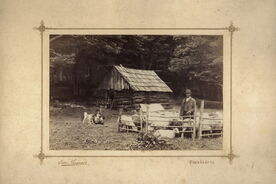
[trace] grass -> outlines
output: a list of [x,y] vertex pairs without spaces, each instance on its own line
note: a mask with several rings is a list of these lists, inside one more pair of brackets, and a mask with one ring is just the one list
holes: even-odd
[[[129,150],[130,146],[136,143],[138,135],[137,133],[119,133],[118,130],[117,117],[118,119],[118,111],[106,109],[102,110],[105,117],[105,125],[98,125],[92,124],[90,125],[81,123],[81,117],[84,111],[91,113],[95,113],[96,107],[82,107],[84,108],[76,107],[64,106],[60,106],[51,106],[50,111],[50,150]],[[179,138],[169,139],[165,140],[170,144],[173,145],[173,149],[180,150],[215,150],[222,149],[222,137],[216,138],[205,138],[201,140],[196,140],[193,142],[191,138]]]

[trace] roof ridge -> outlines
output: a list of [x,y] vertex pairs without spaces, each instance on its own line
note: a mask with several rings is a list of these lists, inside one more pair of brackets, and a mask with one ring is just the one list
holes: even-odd
[[119,65],[114,65],[115,67],[119,67],[124,69],[137,70],[145,71],[149,71],[156,72],[153,70],[143,69],[139,69],[126,67],[122,65],[121,66]]

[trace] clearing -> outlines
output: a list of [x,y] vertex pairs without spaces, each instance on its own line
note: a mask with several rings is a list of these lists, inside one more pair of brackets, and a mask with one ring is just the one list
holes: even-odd
[[[105,117],[105,125],[96,125],[94,124],[90,125],[81,123],[83,112],[94,113],[98,107],[80,106],[72,104],[61,104],[50,107],[50,150],[129,150],[131,145],[136,142],[138,135],[137,133],[118,133],[118,123],[117,125],[118,112],[117,110],[103,109],[103,114]],[[205,138],[201,140],[196,140],[193,142],[191,138],[180,138],[168,139],[167,142],[173,145],[173,149],[182,150],[218,150],[222,149],[222,137],[218,137],[216,138]],[[213,109],[205,109],[208,111],[220,111]],[[175,107],[173,108],[179,109],[179,107]]]

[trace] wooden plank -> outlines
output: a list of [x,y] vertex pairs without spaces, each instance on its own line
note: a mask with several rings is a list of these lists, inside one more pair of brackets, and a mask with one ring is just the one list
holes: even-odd
[[193,133],[193,130],[189,130],[187,131],[178,131],[181,133]]
[[170,122],[170,120],[154,120],[150,119],[149,121],[150,123],[155,122]]
[[141,130],[140,130],[143,134],[143,127],[142,114],[142,110],[140,107],[139,112],[139,118]]
[[155,125],[150,125],[150,127],[157,127],[170,128],[193,128],[193,125],[187,126],[169,126]]
[[222,133],[211,133],[209,134],[202,134],[202,137],[206,136],[217,135],[222,135]]
[[203,129],[200,131],[220,131],[218,130],[222,131],[224,129]]
[[200,110],[199,125],[199,129],[198,134],[199,132],[198,139],[200,140],[202,137],[202,129],[201,131],[202,127],[202,119],[204,107],[204,100],[201,101]]
[[194,141],[196,137],[196,125],[195,121],[196,115],[195,117],[196,111],[194,111],[194,117],[193,130],[192,138],[193,140]]
[[218,121],[222,121],[224,119],[212,118],[201,118],[204,120],[211,120]]
[[174,118],[179,119],[179,116],[162,116],[154,115],[149,116],[151,117],[155,117],[164,118],[169,118],[167,119],[171,118],[170,119]]
[[122,109],[119,109],[119,114],[117,122],[118,124],[118,132],[120,132],[121,128],[121,121],[120,121],[122,113]]
[[147,105],[146,114],[146,133],[148,133],[148,129],[149,119],[149,105]]

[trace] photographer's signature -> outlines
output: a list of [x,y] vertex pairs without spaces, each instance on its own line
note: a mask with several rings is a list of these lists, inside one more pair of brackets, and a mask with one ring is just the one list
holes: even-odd
[[58,165],[63,166],[75,166],[88,165],[87,161],[79,161],[76,159],[75,159],[68,161],[60,160],[58,163]]

